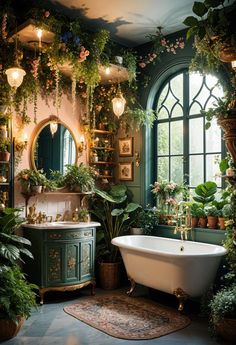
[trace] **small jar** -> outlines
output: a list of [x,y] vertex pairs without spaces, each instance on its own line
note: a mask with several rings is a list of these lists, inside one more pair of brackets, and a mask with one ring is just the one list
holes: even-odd
[[95,151],[92,155],[92,161],[94,162],[98,162],[98,156],[96,152]]

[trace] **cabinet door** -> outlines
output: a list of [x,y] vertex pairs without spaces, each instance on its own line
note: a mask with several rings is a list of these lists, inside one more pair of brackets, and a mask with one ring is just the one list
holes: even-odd
[[65,245],[63,244],[53,244],[47,243],[49,244],[45,244],[45,255],[44,260],[45,258],[44,273],[45,278],[44,281],[44,286],[48,287],[49,286],[53,286],[59,285],[64,282],[64,275],[65,249]]
[[94,277],[94,241],[92,240],[88,241],[81,241],[80,256],[80,273],[81,271],[80,279],[83,281],[90,279]]
[[80,279],[80,269],[79,265],[80,257],[80,242],[76,243],[66,244],[65,267],[65,279],[66,283],[75,283],[79,281]]

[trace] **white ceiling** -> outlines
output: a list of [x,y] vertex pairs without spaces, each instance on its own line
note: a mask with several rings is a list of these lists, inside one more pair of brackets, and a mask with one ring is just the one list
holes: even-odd
[[85,22],[88,28],[92,29],[99,26],[109,30],[113,39],[130,47],[139,45],[148,41],[147,35],[151,33],[155,33],[157,26],[161,26],[165,35],[181,30],[186,27],[182,23],[186,16],[192,15],[192,7],[194,0],[47,0],[56,5],[61,10],[72,16],[77,16]]

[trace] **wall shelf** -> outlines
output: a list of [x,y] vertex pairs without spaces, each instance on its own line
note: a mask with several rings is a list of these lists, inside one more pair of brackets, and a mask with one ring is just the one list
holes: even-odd
[[[17,36],[22,45],[30,49],[38,49],[39,45],[39,39],[37,35],[37,31],[38,27],[36,21],[30,19],[21,25],[17,27],[16,33],[11,33],[9,41],[13,41],[13,39]],[[107,66],[99,65],[99,71],[101,79],[100,82],[103,84],[115,83],[119,83],[125,81],[127,81],[129,77],[128,70],[124,67],[120,65],[110,64],[109,67],[109,74],[107,74]],[[43,29],[42,42],[42,46],[50,45],[53,41],[55,34],[49,31]],[[58,66],[60,71],[66,76],[71,77],[72,75],[72,67],[68,62]]]

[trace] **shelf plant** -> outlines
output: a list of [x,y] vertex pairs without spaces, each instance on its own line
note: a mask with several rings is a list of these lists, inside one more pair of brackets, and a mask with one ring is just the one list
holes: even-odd
[[93,168],[82,163],[81,162],[79,166],[75,165],[67,165],[66,167],[66,171],[63,177],[63,181],[62,184],[67,187],[72,191],[87,192],[91,192],[94,190],[95,184],[95,173]]

